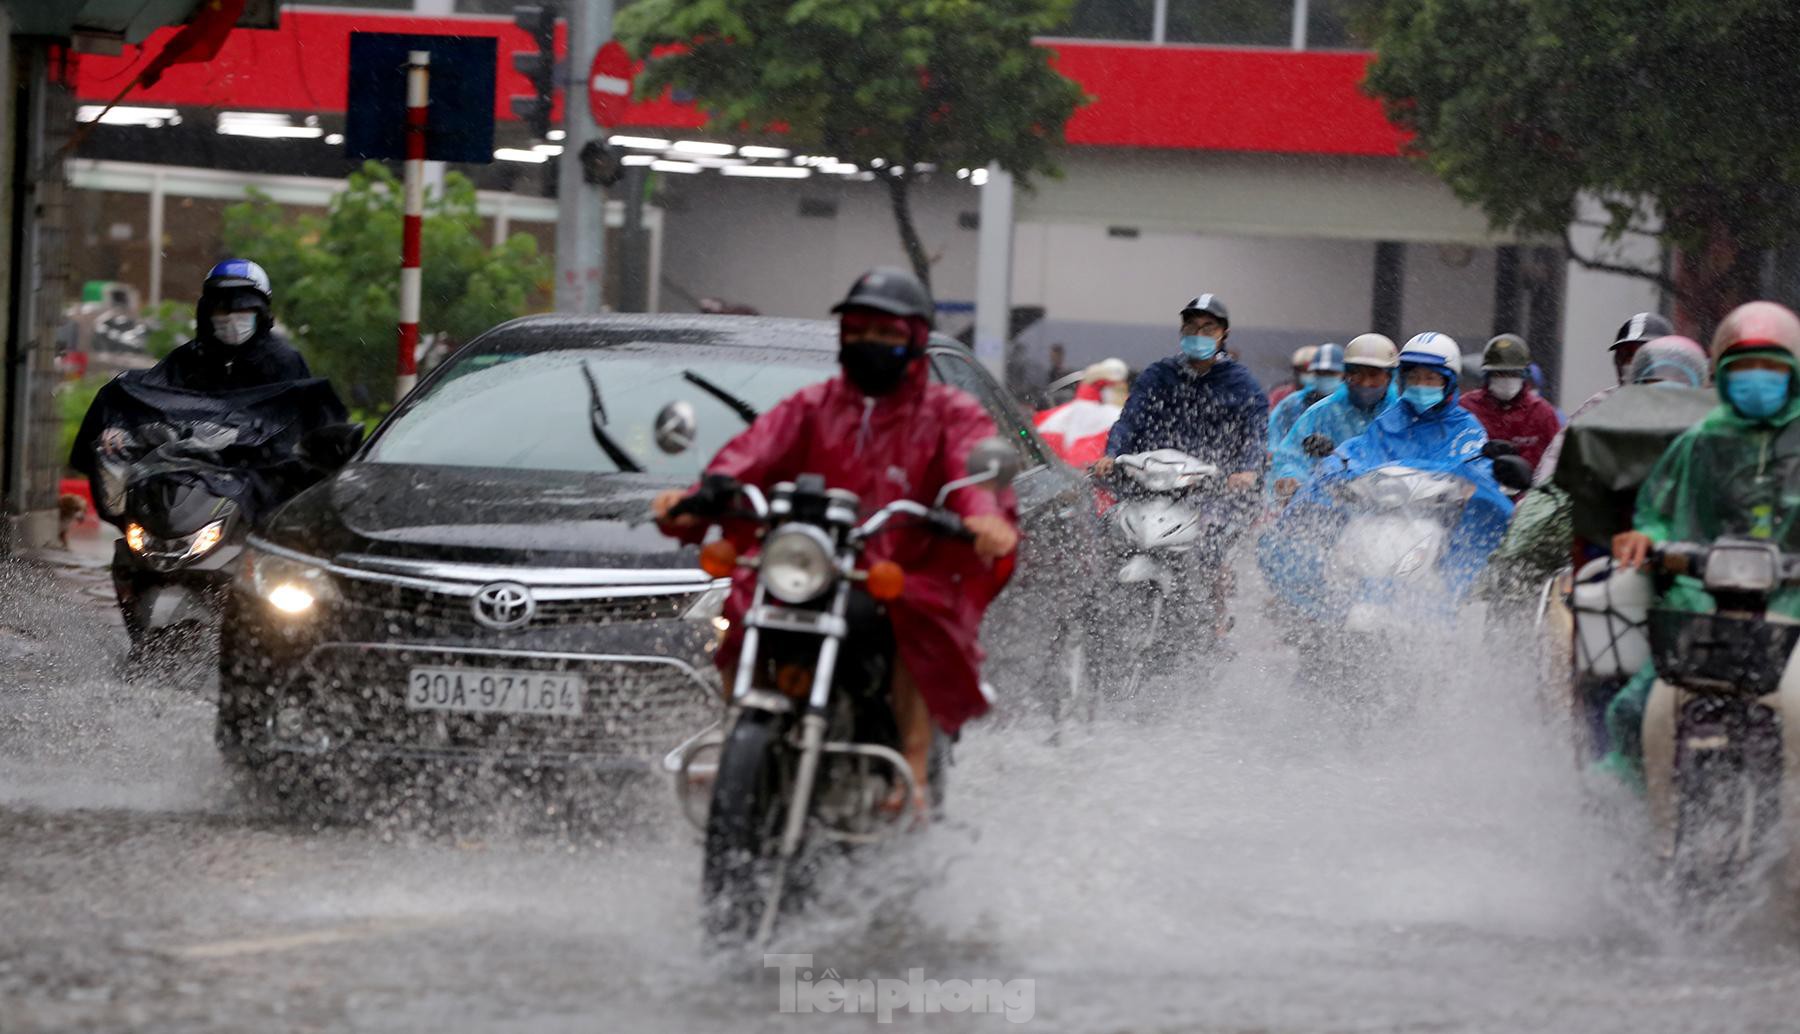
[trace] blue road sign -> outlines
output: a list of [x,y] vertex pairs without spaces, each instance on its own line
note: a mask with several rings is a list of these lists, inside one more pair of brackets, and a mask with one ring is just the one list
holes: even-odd
[[474,163],[492,162],[496,82],[496,38],[366,32],[352,32],[350,40],[350,62],[344,151],[349,158],[404,159],[405,151],[406,69],[409,51],[424,50],[431,53],[426,157],[432,160]]

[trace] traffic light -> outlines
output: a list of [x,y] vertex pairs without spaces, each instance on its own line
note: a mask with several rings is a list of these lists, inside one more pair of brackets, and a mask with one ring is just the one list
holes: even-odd
[[535,137],[544,138],[548,135],[557,77],[557,66],[554,43],[557,12],[554,7],[545,5],[520,5],[513,8],[515,24],[532,36],[537,51],[520,51],[513,55],[514,67],[532,83],[534,94],[511,97],[511,109],[525,124]]

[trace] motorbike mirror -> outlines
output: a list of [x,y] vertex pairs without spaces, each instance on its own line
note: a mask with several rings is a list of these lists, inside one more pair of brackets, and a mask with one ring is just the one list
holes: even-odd
[[659,449],[670,455],[680,454],[692,446],[697,433],[697,417],[693,404],[679,399],[666,404],[657,414],[654,421],[654,440]]
[[985,483],[997,491],[1010,485],[1020,472],[1020,461],[1018,451],[1009,440],[1001,436],[993,436],[978,442],[970,452],[967,463],[970,478],[983,478]]
[[1493,460],[1493,469],[1495,478],[1503,487],[1519,491],[1527,490],[1532,486],[1534,472],[1532,467],[1524,458],[1514,454],[1507,454]]
[[361,446],[366,429],[362,423],[344,423],[317,427],[303,435],[296,449],[296,458],[305,465],[321,470],[334,470],[347,464]]
[[1323,434],[1311,434],[1303,441],[1302,446],[1307,456],[1314,458],[1324,458],[1336,450],[1336,442],[1328,436]]
[[1511,441],[1502,439],[1490,439],[1483,446],[1481,454],[1484,458],[1495,459],[1519,455],[1516,447]]

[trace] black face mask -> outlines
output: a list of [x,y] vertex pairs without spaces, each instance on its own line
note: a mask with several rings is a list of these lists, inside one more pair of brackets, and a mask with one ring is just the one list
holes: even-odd
[[891,393],[899,387],[916,353],[907,345],[896,346],[869,342],[844,342],[840,349],[840,361],[848,380],[864,394],[871,397],[880,397]]

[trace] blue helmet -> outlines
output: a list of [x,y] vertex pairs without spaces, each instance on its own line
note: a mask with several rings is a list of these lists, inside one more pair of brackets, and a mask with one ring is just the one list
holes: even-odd
[[1327,343],[1318,346],[1307,368],[1309,372],[1331,372],[1342,373],[1345,368],[1345,354],[1343,346],[1335,343]]

